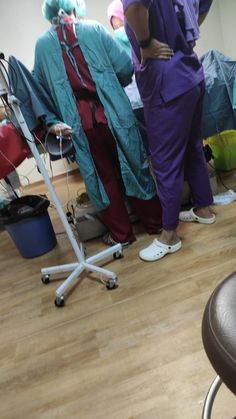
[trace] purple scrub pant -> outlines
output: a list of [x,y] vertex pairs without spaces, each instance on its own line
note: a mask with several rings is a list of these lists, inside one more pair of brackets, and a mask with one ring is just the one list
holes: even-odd
[[150,107],[145,106],[145,117],[153,169],[157,182],[160,200],[162,207],[162,221],[164,230],[175,230],[178,224],[178,218],[181,206],[182,193],[185,179],[189,184],[192,203],[194,207],[204,207],[212,204],[213,200],[206,161],[204,156],[201,132],[201,122],[202,106],[205,87],[204,81],[191,90],[170,102]]

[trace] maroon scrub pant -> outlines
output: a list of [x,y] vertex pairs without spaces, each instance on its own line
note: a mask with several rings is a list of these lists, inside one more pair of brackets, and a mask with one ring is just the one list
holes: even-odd
[[191,90],[170,102],[148,108],[146,105],[145,110],[145,118],[153,169],[157,182],[159,194],[163,212],[162,219],[163,228],[166,230],[175,230],[178,224],[178,217],[181,206],[181,202],[184,180],[188,182],[190,188],[191,198],[194,207],[203,207],[211,205],[213,201],[207,166],[203,150],[203,145],[201,133],[201,124],[202,106],[204,91],[204,81]]
[[[135,239],[128,213],[124,201],[124,190],[120,173],[116,144],[115,140],[107,125],[99,124],[94,128],[85,132],[89,143],[90,149],[98,174],[110,201],[110,205],[100,212],[101,218],[108,229],[111,233],[114,240],[121,243],[134,241]],[[162,213],[159,199],[156,195],[153,199],[145,200],[133,197],[128,197],[132,206],[146,230],[150,234],[155,234],[161,229],[161,219]]]

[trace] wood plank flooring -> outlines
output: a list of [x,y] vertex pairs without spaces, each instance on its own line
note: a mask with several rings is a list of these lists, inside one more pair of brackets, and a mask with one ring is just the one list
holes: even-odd
[[[113,291],[107,291],[94,275],[84,278],[68,297],[65,307],[59,309],[54,306],[54,292],[61,282],[57,280],[45,286],[41,282],[40,268],[47,266],[76,261],[65,234],[58,235],[58,246],[48,254],[31,260],[22,258],[5,231],[0,232],[0,265],[1,269],[0,290],[0,419],[195,419],[200,419],[203,401],[209,386],[215,374],[205,354],[201,340],[201,321],[204,307],[215,286],[227,275],[236,270],[236,202],[226,206],[214,207],[217,217],[215,225],[180,224],[179,233],[183,241],[182,250],[155,263],[145,263],[138,259],[138,250],[148,244],[152,239],[144,233],[141,227],[137,226],[137,241],[125,251],[124,259],[108,261],[102,264],[117,273],[119,280],[119,288]],[[234,396],[223,386],[215,402],[214,419],[232,419],[236,414],[236,402]],[[60,179],[53,182],[63,203],[67,200],[65,179]],[[84,188],[78,176],[70,176],[69,183],[72,196]],[[98,239],[87,243],[87,254],[91,255],[105,247]],[[62,232],[62,227],[55,210],[49,210],[56,232]],[[25,189],[25,193],[41,193],[47,190],[45,185],[35,185]]]

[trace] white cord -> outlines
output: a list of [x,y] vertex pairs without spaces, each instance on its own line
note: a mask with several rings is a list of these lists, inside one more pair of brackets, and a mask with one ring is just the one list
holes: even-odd
[[[64,138],[61,131],[61,129],[59,126],[59,134],[60,135],[56,134],[56,138],[59,140],[59,144],[60,156],[63,163],[64,168],[66,173],[66,180],[67,196],[67,200],[62,205],[63,208],[67,207],[68,204],[71,200],[71,196],[69,186],[69,171],[67,166],[65,163],[65,158],[63,157],[62,150],[62,142]],[[53,208],[55,209],[54,205]]]

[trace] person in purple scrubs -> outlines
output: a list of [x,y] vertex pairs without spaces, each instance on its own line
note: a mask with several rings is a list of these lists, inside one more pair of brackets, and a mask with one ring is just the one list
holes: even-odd
[[[126,19],[126,31],[133,49],[133,58],[137,83],[143,103],[153,170],[156,179],[163,212],[163,229],[159,238],[154,240],[148,247],[140,251],[139,257],[146,261],[155,261],[170,253],[173,253],[181,249],[181,242],[176,231],[179,219],[183,221],[194,221],[206,224],[212,224],[216,219],[210,207],[213,201],[207,167],[204,155],[200,128],[201,122],[202,105],[205,87],[203,69],[193,49],[199,36],[199,26],[205,19],[213,0],[122,0]],[[180,212],[184,179],[188,180],[193,206],[192,210]]]

